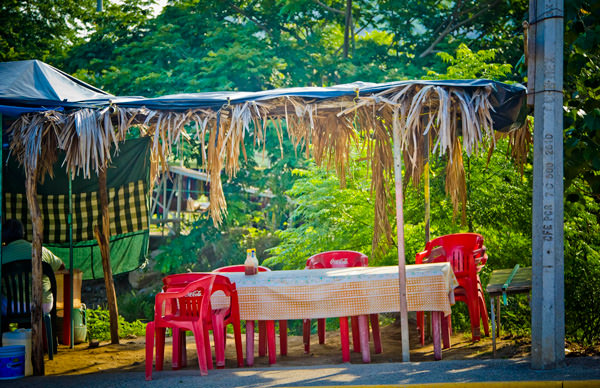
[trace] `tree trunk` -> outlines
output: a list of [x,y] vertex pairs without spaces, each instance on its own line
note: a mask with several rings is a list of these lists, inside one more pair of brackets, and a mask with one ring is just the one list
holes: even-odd
[[348,57],[349,48],[350,32],[350,26],[352,22],[352,0],[346,0],[345,23],[344,39],[343,50],[343,57],[346,58]]
[[99,185],[99,196],[101,208],[101,228],[97,224],[94,229],[101,253],[107,299],[109,310],[110,321],[111,341],[112,344],[119,344],[118,321],[118,310],[111,265],[110,260],[110,255],[109,236],[110,236],[107,186],[106,167],[100,169],[98,177]]
[[[37,199],[37,185],[38,169],[33,169],[28,167],[26,177],[26,195],[33,228],[32,245],[32,299],[31,314],[32,336],[32,358],[33,374],[37,376],[43,376],[45,372],[44,367],[43,333],[42,326],[42,253],[42,246],[43,226],[40,208]],[[49,349],[50,353],[54,349]]]

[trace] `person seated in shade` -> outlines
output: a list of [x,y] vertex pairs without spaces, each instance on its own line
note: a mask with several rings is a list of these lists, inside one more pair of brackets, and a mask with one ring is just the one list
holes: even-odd
[[[2,228],[2,264],[20,260],[32,260],[32,244],[24,239],[24,227],[20,220],[12,219],[8,219],[4,224]],[[53,296],[51,292],[51,287],[50,280],[47,276],[43,276],[42,281],[43,296],[42,307],[44,313],[49,313],[52,308],[53,302]],[[58,257],[52,253],[49,249],[42,247],[42,260],[50,265],[55,272],[65,268],[63,261]]]

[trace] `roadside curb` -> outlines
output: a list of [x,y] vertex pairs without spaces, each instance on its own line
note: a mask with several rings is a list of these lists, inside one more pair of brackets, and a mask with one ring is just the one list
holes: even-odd
[[[316,386],[311,388],[451,388],[462,387],[473,388],[477,387],[490,388],[591,388],[600,387],[600,380],[565,380],[563,381],[513,381],[491,382],[465,382],[443,383],[411,384],[374,385],[357,385],[353,386],[343,385],[338,385]],[[285,388],[302,388],[290,386]]]

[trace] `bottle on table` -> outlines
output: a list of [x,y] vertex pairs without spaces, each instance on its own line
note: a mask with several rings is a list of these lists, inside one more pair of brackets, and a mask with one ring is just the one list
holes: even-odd
[[256,252],[254,248],[250,249],[247,249],[247,255],[246,259],[244,263],[245,269],[245,274],[248,275],[254,275],[258,273],[258,261],[256,256]]

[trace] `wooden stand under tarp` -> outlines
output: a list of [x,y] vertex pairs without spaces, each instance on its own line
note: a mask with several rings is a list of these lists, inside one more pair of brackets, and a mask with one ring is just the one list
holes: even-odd
[[[494,358],[496,354],[496,339],[500,334],[500,323],[501,325],[500,313],[501,303],[500,298],[502,297],[504,305],[507,305],[507,295],[523,293],[529,293],[532,288],[532,267],[521,267],[517,264],[514,268],[493,270],[487,286],[486,290],[490,297],[490,303],[492,327],[492,334],[493,354]],[[494,299],[496,300],[497,306],[497,311],[495,311],[495,306]]]

